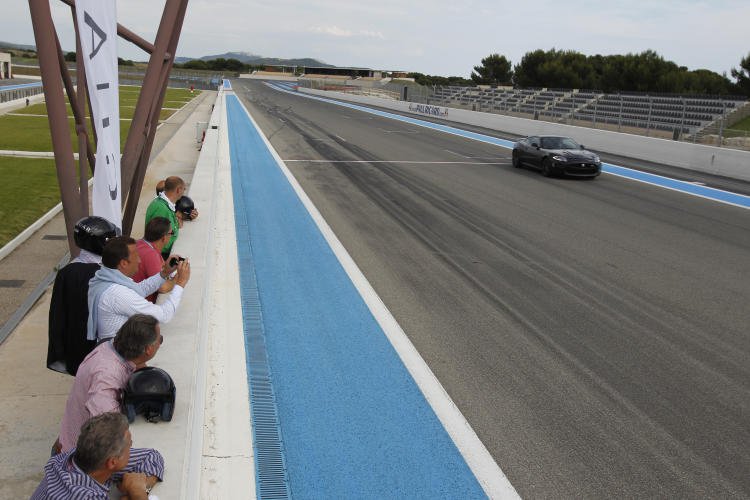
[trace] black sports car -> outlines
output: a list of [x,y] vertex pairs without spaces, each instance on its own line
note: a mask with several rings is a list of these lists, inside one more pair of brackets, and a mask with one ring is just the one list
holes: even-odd
[[529,136],[515,143],[512,154],[512,163],[514,167],[519,168],[527,165],[539,169],[544,176],[561,175],[592,178],[601,174],[601,162],[599,156],[587,150],[571,138],[556,136]]

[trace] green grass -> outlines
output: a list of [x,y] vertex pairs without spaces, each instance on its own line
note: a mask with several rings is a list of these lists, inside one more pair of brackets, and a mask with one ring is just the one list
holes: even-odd
[[[119,95],[120,113],[120,117],[126,119],[132,119],[140,92],[140,87],[130,86],[121,86]],[[189,102],[201,92],[196,90],[192,95],[187,89],[167,89],[163,106],[169,108],[180,108]],[[41,103],[11,111],[15,114],[47,114],[46,103]],[[169,109],[162,109],[158,120],[162,121],[167,119],[174,114],[177,110]],[[73,116],[72,110],[68,102],[66,105],[69,118]]]
[[[49,152],[53,151],[48,119],[42,116],[7,116],[0,116],[0,150],[8,150]],[[75,133],[74,120],[69,117],[70,131],[70,137],[74,152],[78,152],[78,141]],[[129,127],[129,122],[120,122],[120,144],[124,145]],[[89,127],[89,137],[94,138],[89,125]]]
[[[47,115],[47,108],[45,103],[40,103],[12,111],[15,114],[42,115]],[[121,99],[120,110],[120,117],[126,119],[132,119],[135,109],[136,101],[125,101],[124,105]],[[167,119],[177,111],[173,110],[163,109],[160,112],[159,120],[162,121]],[[70,105],[66,103],[68,117],[72,117],[73,113]]]
[[57,204],[60,200],[55,164],[53,159],[38,159],[7,157],[0,157],[0,178],[4,179],[0,184],[0,248],[6,244]]
[[733,130],[740,130],[748,132],[750,132],[750,116],[749,116],[730,126],[729,128]]
[[[7,157],[0,156],[0,235],[0,247],[7,243],[58,203],[60,198],[54,159],[46,159]],[[52,147],[48,120],[46,116],[16,116],[0,115],[0,150],[10,150],[50,152]],[[199,94],[199,90],[191,95],[188,89],[168,89],[165,98],[165,107],[180,107]],[[121,107],[124,103],[134,106],[140,91],[139,87],[123,86],[120,96]],[[46,115],[46,105],[40,104],[13,111],[19,113]],[[124,145],[130,125],[129,121],[122,121],[120,125],[121,145]],[[73,117],[69,118],[71,143],[76,153],[78,142],[75,133]],[[133,108],[121,108],[122,118],[132,118]],[[175,112],[163,109],[159,119],[165,119]],[[73,115],[68,106],[69,117]],[[89,126],[89,135],[93,137]]]
[[[45,116],[16,116],[0,115],[0,150],[38,151],[47,152],[53,151],[48,120]],[[120,99],[120,112],[121,118],[128,120],[132,119],[141,87],[129,86],[121,86]],[[164,107],[178,108],[183,106],[201,92],[195,91],[192,95],[188,89],[166,89]],[[15,115],[47,115],[47,110],[45,102],[11,111]],[[75,128],[72,111],[69,104],[66,104],[70,123],[71,137],[74,152],[78,152],[78,143],[75,133]],[[120,121],[120,143],[123,148],[130,125],[130,121]],[[166,120],[177,111],[169,109],[161,109],[159,119],[161,121]],[[89,134],[93,145],[93,133],[88,125]]]

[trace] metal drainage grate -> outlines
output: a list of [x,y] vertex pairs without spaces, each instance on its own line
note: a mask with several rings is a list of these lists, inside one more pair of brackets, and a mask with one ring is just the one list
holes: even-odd
[[291,498],[280,426],[269,364],[261,307],[247,221],[247,216],[242,189],[242,182],[234,177],[235,191],[237,246],[241,285],[240,285],[250,398],[255,458],[257,498],[261,500],[282,500]]
[[45,240],[67,240],[67,235],[60,235],[46,234],[40,239]]

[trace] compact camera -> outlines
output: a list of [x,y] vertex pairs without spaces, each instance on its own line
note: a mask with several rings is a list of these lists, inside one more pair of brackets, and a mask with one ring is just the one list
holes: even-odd
[[184,261],[186,259],[182,257],[178,257],[174,256],[176,257],[172,257],[169,262],[169,267],[174,267],[180,262]]

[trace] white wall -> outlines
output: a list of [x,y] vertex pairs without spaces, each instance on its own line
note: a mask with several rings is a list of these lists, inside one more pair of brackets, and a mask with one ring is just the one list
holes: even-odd
[[240,74],[238,78],[245,79],[259,79],[266,80],[289,81],[293,81],[295,82],[299,80],[296,76],[289,74],[273,75],[265,73],[266,74]]
[[[614,132],[495,114],[450,108],[440,108],[448,111],[448,115],[441,119],[447,122],[462,123],[525,136],[549,134],[571,136],[577,141],[596,151],[609,153],[743,180],[750,181],[750,152]],[[299,88],[301,92],[313,94],[405,112],[409,112],[408,108],[411,103],[402,101],[390,101],[377,98],[327,91]]]

